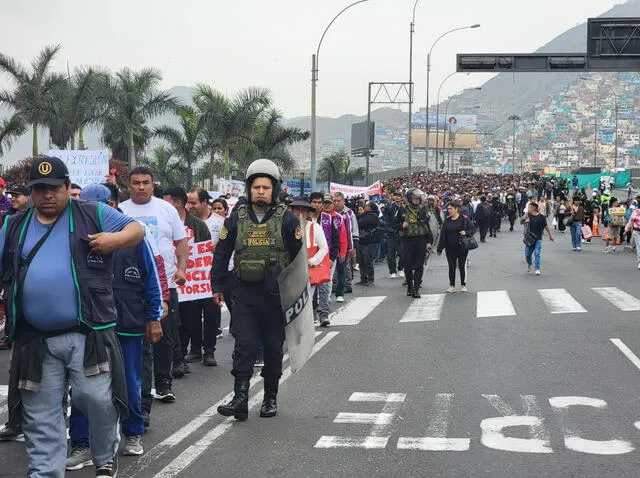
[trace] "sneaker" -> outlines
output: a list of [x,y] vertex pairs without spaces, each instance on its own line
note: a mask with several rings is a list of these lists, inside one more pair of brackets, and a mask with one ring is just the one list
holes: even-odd
[[404,270],[403,272],[402,270],[398,272],[398,276],[404,278],[405,276]]
[[531,272],[532,265],[530,264],[528,264],[527,267],[527,271],[528,273]]
[[186,363],[193,363],[200,362],[202,359],[202,354],[199,352],[193,352],[193,351],[186,355],[184,359]]
[[449,286],[447,290],[445,291],[448,293],[454,293],[455,291],[455,287],[453,286]]
[[5,336],[0,339],[0,350],[10,350],[12,346],[11,342],[9,342],[8,336],[5,335]]
[[157,383],[154,398],[161,401],[168,403],[170,402],[174,402],[176,398],[174,394],[171,389],[171,383],[170,379],[164,379],[157,381],[161,383]]
[[322,314],[320,318],[320,326],[322,327],[326,327],[330,326],[330,322],[327,315]]
[[336,302],[341,303],[345,302],[344,301],[344,297],[342,296],[338,296],[337,295]]
[[78,470],[83,468],[87,466],[93,465],[92,457],[90,449],[87,447],[74,447],[71,452],[69,456],[66,460],[65,469],[71,471]]
[[608,245],[603,251],[603,253],[607,254],[611,252],[611,249]]
[[125,437],[126,442],[122,453],[126,456],[138,456],[143,454],[144,450],[141,441],[141,435],[132,435],[134,436]]
[[390,274],[390,278],[393,279],[399,278],[397,277],[399,276],[395,273],[391,273],[393,274]]
[[217,362],[215,358],[214,353],[213,351],[206,351],[203,357],[203,365],[208,366],[217,366]]
[[354,269],[355,271],[359,271],[360,270],[359,265],[360,264],[355,264]]
[[581,251],[582,250],[581,247],[577,247],[576,249],[577,251]]
[[467,292],[468,290],[466,286],[467,285],[462,285],[460,288],[460,292]]
[[254,367],[264,367],[264,361],[263,354],[263,350],[259,350],[257,354],[256,359],[254,363]]
[[20,425],[12,426],[7,423],[0,427],[0,441],[24,441],[24,435]]
[[118,469],[118,461],[116,456],[113,461],[107,463],[100,466],[96,466],[96,477],[116,477]]
[[222,331],[219,331],[216,337],[216,339],[221,339],[223,338],[223,334]]
[[541,271],[538,269],[535,270],[535,275],[541,275]]
[[615,253],[617,249],[617,248],[615,245],[612,249],[612,253]]
[[574,248],[571,250],[576,251],[579,249],[574,247]]
[[185,373],[185,364],[183,363],[179,363],[175,364],[174,362],[172,369],[172,375],[174,379],[179,379],[184,377]]

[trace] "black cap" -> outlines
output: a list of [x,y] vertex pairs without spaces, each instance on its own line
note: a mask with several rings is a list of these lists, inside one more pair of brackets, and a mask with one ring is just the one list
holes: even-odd
[[44,156],[35,159],[31,166],[27,186],[28,187],[39,184],[58,186],[69,180],[69,172],[65,163],[59,158]]
[[16,185],[12,187],[7,191],[8,194],[17,195],[30,196],[30,188],[24,185]]
[[306,209],[312,212],[316,209],[308,202],[302,197],[297,197],[299,198],[296,198],[290,203],[287,205],[290,207],[307,208]]

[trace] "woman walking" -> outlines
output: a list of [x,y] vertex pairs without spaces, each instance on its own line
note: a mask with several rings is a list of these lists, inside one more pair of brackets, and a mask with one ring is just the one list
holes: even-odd
[[460,238],[464,236],[469,236],[473,235],[474,231],[473,225],[469,219],[460,214],[460,203],[457,201],[452,201],[447,207],[448,215],[443,224],[437,248],[438,255],[441,255],[443,250],[445,250],[449,268],[449,277],[450,285],[446,292],[451,293],[455,292],[456,272],[457,267],[460,272],[460,292],[467,292],[466,281],[466,268],[468,251],[460,245]]
[[581,204],[582,200],[580,196],[576,194],[573,198],[572,204],[564,214],[570,217],[569,221],[573,251],[581,251],[582,235],[582,228],[585,218],[585,213],[584,208]]

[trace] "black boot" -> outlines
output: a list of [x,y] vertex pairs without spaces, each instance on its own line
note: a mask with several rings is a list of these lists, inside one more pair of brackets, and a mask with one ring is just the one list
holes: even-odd
[[415,285],[413,288],[412,292],[412,296],[415,300],[416,299],[421,297],[419,291],[419,285]]
[[264,396],[260,411],[260,417],[272,417],[276,416],[277,412],[277,401],[278,385],[279,379],[265,378],[264,381]]
[[412,297],[413,293],[413,286],[412,282],[408,281],[407,282],[407,295],[408,297]]
[[240,421],[245,421],[248,417],[248,395],[250,383],[249,379],[240,379],[236,378],[234,388],[234,397],[228,404],[219,406],[217,410],[222,416],[233,416]]

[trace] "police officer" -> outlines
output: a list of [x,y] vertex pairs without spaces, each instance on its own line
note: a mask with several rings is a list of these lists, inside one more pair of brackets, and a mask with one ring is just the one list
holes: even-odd
[[518,207],[515,193],[513,189],[508,189],[507,193],[505,205],[510,227],[509,231],[513,231],[516,218],[518,211]]
[[422,192],[415,187],[406,192],[406,203],[400,210],[398,215],[401,223],[400,237],[403,242],[404,265],[407,284],[407,297],[420,298],[419,290],[422,281],[426,251],[432,247],[433,237],[429,223],[430,218],[427,206],[421,204]]
[[277,282],[278,275],[296,256],[302,245],[302,232],[297,218],[282,204],[277,203],[282,178],[277,166],[270,160],[258,159],[248,167],[246,175],[246,204],[234,207],[234,214],[226,219],[215,250],[212,271],[213,299],[220,306],[225,299],[224,292],[228,274],[228,262],[235,251],[234,262],[232,296],[234,307],[230,330],[235,340],[232,374],[235,378],[234,397],[229,403],[218,407],[218,412],[225,416],[233,416],[239,420],[246,420],[248,416],[248,392],[258,347],[261,342],[264,349],[264,366],[261,373],[264,378],[264,398],[260,412],[260,417],[272,417],[276,415],[278,384],[282,373],[283,345],[285,337],[284,322]]

